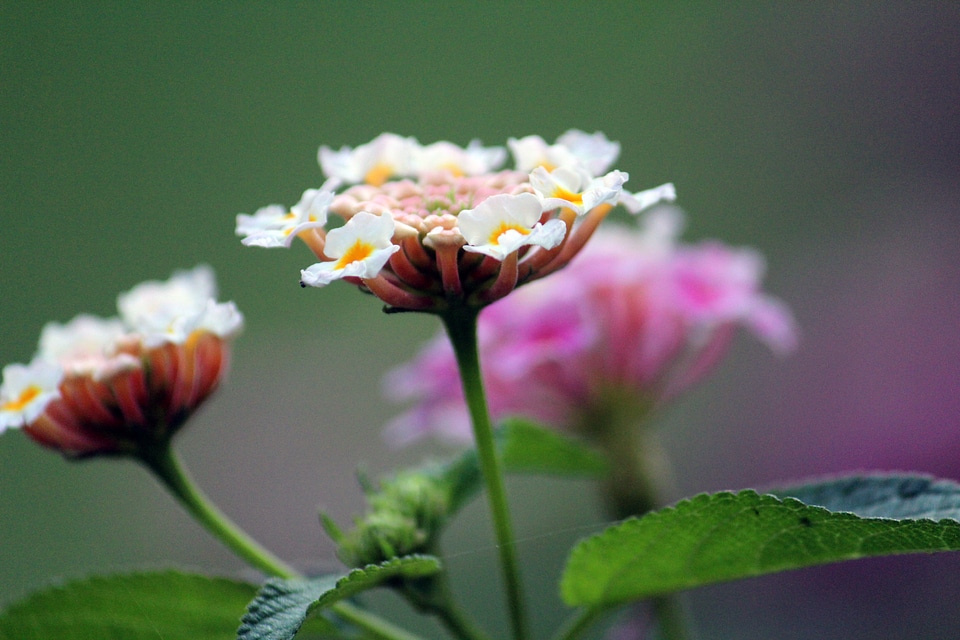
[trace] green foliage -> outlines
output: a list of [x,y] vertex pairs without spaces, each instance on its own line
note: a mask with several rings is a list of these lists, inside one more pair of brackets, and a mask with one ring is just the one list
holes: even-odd
[[[639,518],[629,519],[579,543],[571,552],[560,586],[566,604],[597,609],[704,585],[862,557],[960,549],[960,484],[914,476],[877,476],[845,478],[777,491],[780,497],[747,490],[736,493],[703,494]],[[824,506],[810,506],[791,496],[796,496]]]
[[[496,433],[496,443],[506,472],[583,477],[601,477],[607,473],[608,465],[604,456],[577,439],[558,434],[555,430],[542,427],[522,418],[513,418],[503,421]],[[436,468],[432,472],[443,478],[450,488],[451,502],[451,513],[455,512],[475,496],[482,486],[483,482],[475,449],[468,449],[458,458]]]
[[429,556],[407,556],[353,570],[344,576],[326,576],[314,579],[271,579],[266,582],[249,605],[236,636],[237,640],[281,640],[292,639],[307,619],[321,610],[339,601],[376,587],[393,578],[418,578],[432,575],[441,569],[440,560]]
[[[328,535],[337,543],[339,556],[349,567],[380,563],[392,557],[435,552],[435,544],[446,523],[482,489],[483,481],[476,450],[471,448],[452,460],[442,463],[430,463],[418,469],[404,471],[377,483],[363,480],[369,511],[356,521],[354,530],[344,534],[328,516],[321,514],[321,522]],[[504,421],[497,433],[496,443],[507,472],[595,477],[607,473],[607,464],[603,456],[578,441],[519,418]]]
[[340,576],[325,576],[317,579],[270,579],[264,584],[248,607],[236,636],[239,640],[279,640],[283,638],[293,638],[303,625],[314,604],[325,594],[335,590]]
[[559,434],[555,430],[544,428],[523,419],[511,419],[504,422],[497,435],[499,448],[507,471],[517,473],[535,473],[566,476],[601,477],[608,472],[608,463],[603,455],[579,441]]
[[952,481],[917,475],[870,475],[834,478],[825,481],[771,491],[775,496],[795,498],[809,505],[821,506],[832,511],[847,511],[866,518],[875,517],[906,519],[938,519],[948,518],[960,521],[960,485]]
[[0,640],[32,640],[104,638],[121,640],[231,640],[247,604],[256,592],[256,586],[240,582],[170,571],[89,578],[38,591],[10,607],[0,615]]

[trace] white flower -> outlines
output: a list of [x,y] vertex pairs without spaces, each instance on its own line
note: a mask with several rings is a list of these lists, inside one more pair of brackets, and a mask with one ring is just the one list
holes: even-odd
[[328,231],[324,253],[335,260],[315,264],[301,271],[301,285],[307,286],[321,287],[337,279],[346,277],[373,278],[377,276],[392,254],[398,251],[400,247],[391,243],[395,225],[394,219],[389,214],[381,216],[362,211],[354,215],[341,227]]
[[636,193],[631,193],[623,191],[620,196],[619,203],[632,213],[637,213],[656,204],[663,202],[673,202],[676,198],[676,191],[673,183],[667,183],[654,188]]
[[364,183],[379,186],[394,176],[411,176],[413,156],[420,145],[414,138],[406,138],[390,133],[383,133],[372,141],[354,148],[346,146],[337,151],[322,145],[318,152],[318,160],[325,175],[330,178],[337,178],[348,183]]
[[524,246],[535,245],[549,249],[558,246],[564,239],[567,227],[560,219],[552,219],[543,224],[539,222],[543,209],[539,198],[533,194],[522,193],[517,195],[501,194],[491,196],[479,204],[476,208],[462,211],[458,217],[458,225],[461,233],[468,244],[463,247],[465,251],[484,254],[502,261],[508,255]]
[[65,325],[53,322],[47,323],[42,330],[39,342],[39,357],[59,364],[67,375],[88,375],[97,380],[109,377],[122,371],[139,368],[140,359],[128,353],[118,353],[117,348],[125,338],[129,337],[128,330],[119,318],[105,319],[81,313]]
[[627,173],[615,170],[599,178],[591,178],[583,168],[561,167],[549,172],[545,167],[537,167],[530,173],[530,182],[538,196],[542,197],[544,211],[559,207],[567,207],[582,215],[603,203],[614,204],[620,199],[623,185],[629,177]]
[[328,183],[337,181],[331,180],[319,189],[309,189],[304,192],[299,202],[288,212],[280,205],[269,205],[258,210],[253,216],[242,214],[237,215],[236,235],[244,236],[242,243],[247,246],[257,246],[270,248],[279,247],[289,247],[295,237],[303,231],[313,228],[321,228],[327,223],[328,209],[334,198],[333,189],[326,188]]
[[473,139],[465,149],[446,141],[441,141],[425,146],[418,146],[414,148],[413,164],[414,171],[419,174],[430,171],[443,170],[449,171],[456,176],[468,175],[473,176],[490,172],[500,167],[506,161],[506,149],[502,147],[483,147],[479,140]]
[[0,433],[9,428],[19,428],[32,422],[38,418],[49,403],[60,396],[59,385],[63,378],[63,370],[54,363],[38,358],[28,365],[12,364],[3,368],[3,380],[0,386]]
[[255,244],[249,240],[255,236],[269,234],[283,228],[291,214],[283,205],[271,204],[260,208],[252,215],[242,213],[237,215],[235,232],[237,236],[243,236],[242,244],[247,245]]
[[143,335],[145,346],[153,347],[166,342],[183,343],[192,331],[198,328],[208,307],[208,301],[216,298],[216,284],[212,269],[206,265],[201,265],[190,271],[178,271],[167,281],[147,281],[118,297],[118,307],[121,317],[130,328]]
[[587,170],[591,176],[599,176],[609,169],[619,156],[620,152],[620,143],[608,140],[602,132],[596,132],[591,135],[576,129],[571,129],[558,137],[556,144],[567,148]]
[[201,314],[194,316],[189,333],[197,330],[210,332],[221,338],[227,339],[235,337],[239,334],[243,327],[244,317],[233,302],[218,303],[212,298],[207,300],[206,306]]
[[514,157],[516,171],[528,172],[538,167],[545,167],[549,169],[553,169],[559,166],[572,166],[577,164],[577,159],[570,149],[562,145],[548,145],[541,136],[531,135],[520,139],[509,138],[507,144]]
[[560,136],[554,145],[549,145],[539,136],[533,135],[518,139],[508,139],[508,145],[514,156],[517,171],[529,172],[538,167],[543,167],[550,171],[559,167],[579,167],[586,171],[591,178],[600,175],[609,168],[620,154],[620,143],[608,140],[602,132],[590,134],[572,128]]

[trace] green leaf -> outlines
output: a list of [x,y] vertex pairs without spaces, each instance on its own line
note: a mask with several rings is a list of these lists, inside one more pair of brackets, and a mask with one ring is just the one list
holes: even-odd
[[6,609],[0,616],[0,640],[33,640],[107,638],[111,640],[232,640],[246,605],[256,592],[254,585],[218,578],[165,571],[89,578],[38,591]]
[[[878,476],[841,479],[777,491],[783,498],[751,492],[704,494],[638,518],[627,520],[579,543],[571,553],[561,581],[562,596],[568,605],[600,608],[714,583],[864,557],[960,549],[960,484],[914,476]],[[796,496],[829,507],[807,505],[791,496]]]
[[[608,473],[608,464],[604,456],[577,440],[560,434],[553,430],[539,426],[525,419],[513,418],[504,421],[497,430],[496,443],[504,464],[505,471],[509,473],[532,473],[586,477],[598,477]],[[426,470],[441,477],[450,488],[451,503],[450,514],[454,513],[472,499],[482,487],[483,481],[475,449],[468,449],[455,459],[442,465],[430,467]]]
[[249,605],[236,636],[237,640],[287,640],[293,638],[310,615],[337,602],[378,586],[385,581],[395,577],[416,578],[432,575],[440,570],[440,560],[434,557],[413,555],[392,559],[383,563],[353,570],[344,576],[326,576],[314,579],[269,579]]
[[872,517],[904,519],[939,519],[948,518],[960,521],[960,485],[952,481],[917,475],[871,475],[838,478],[771,491],[775,496],[796,498],[808,505],[820,506],[833,511],[847,511],[868,519]]
[[604,456],[581,442],[522,419],[512,419],[504,422],[498,434],[500,450],[506,470],[510,472],[527,472],[558,475],[598,477],[608,473],[608,464]]

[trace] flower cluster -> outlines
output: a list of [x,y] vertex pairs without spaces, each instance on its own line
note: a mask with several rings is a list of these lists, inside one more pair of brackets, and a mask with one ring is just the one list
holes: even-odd
[[171,437],[193,411],[216,389],[227,368],[230,340],[240,332],[244,320],[233,303],[217,303],[215,279],[210,268],[201,265],[189,272],[177,272],[167,282],[147,282],[118,297],[119,317],[105,319],[81,314],[66,324],[49,323],[42,329],[38,352],[29,365],[11,364],[4,368],[0,397],[0,430],[22,427],[31,438],[74,458],[100,454],[133,454]]
[[[540,278],[564,266],[578,252],[611,208],[618,203],[635,212],[676,195],[671,184],[635,194],[623,190],[628,174],[609,168],[619,155],[619,145],[602,135],[570,130],[551,145],[537,135],[508,141],[516,168],[500,171],[508,152],[502,147],[485,147],[476,139],[465,148],[443,141],[424,146],[414,139],[387,133],[360,147],[320,148],[318,160],[327,180],[321,188],[305,190],[299,203],[289,210],[277,204],[237,217],[236,232],[247,246],[288,247],[299,237],[320,261],[301,271],[301,285],[320,287],[342,278],[376,295],[393,309],[441,312],[453,306],[483,307],[507,295],[519,285]],[[329,214],[343,218],[344,224],[326,230]],[[336,194],[341,185],[351,186]]]
[[[633,402],[638,410],[668,401],[705,375],[726,350],[737,325],[744,325],[779,354],[791,351],[797,338],[792,317],[782,302],[760,292],[764,261],[749,249],[733,249],[713,241],[690,246],[675,242],[683,221],[675,208],[657,208],[647,215],[644,230],[604,228],[565,270],[485,309],[479,317],[479,340],[489,401],[494,419],[517,414],[562,428],[577,429],[612,402]],[[453,353],[444,336],[438,336],[412,361],[389,373],[384,388],[397,401],[415,401],[415,406],[388,426],[389,439],[402,444],[427,434],[459,441],[469,440],[471,432]]]

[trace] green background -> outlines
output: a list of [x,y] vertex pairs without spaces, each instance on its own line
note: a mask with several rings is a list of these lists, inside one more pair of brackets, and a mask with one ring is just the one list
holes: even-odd
[[[139,3],[1,2],[0,7],[0,363],[30,360],[42,324],[84,312],[111,315],[118,291],[204,261],[217,269],[222,299],[234,299],[247,316],[247,333],[236,344],[231,380],[179,440],[182,453],[205,489],[255,536],[308,570],[330,569],[336,562],[316,523],[319,504],[344,523],[361,507],[352,474],[358,463],[377,473],[444,450],[436,444],[392,452],[380,441],[380,428],[395,409],[380,400],[379,378],[437,330],[432,318],[382,315],[374,301],[341,284],[320,291],[299,289],[298,270],[313,262],[303,246],[277,252],[243,248],[233,234],[234,216],[274,202],[292,205],[306,187],[318,187],[317,146],[356,146],[385,131],[464,144],[476,137],[491,145],[534,132],[551,140],[570,127],[603,131],[624,146],[617,168],[630,172],[634,191],[673,180],[688,216],[688,239],[712,237],[758,247],[769,259],[768,289],[791,303],[804,333],[800,353],[781,362],[745,338],[710,383],[692,393],[665,418],[664,436],[677,464],[679,493],[769,484],[779,478],[863,468],[907,468],[960,478],[960,205],[960,5],[953,3],[354,3]],[[241,565],[187,519],[141,470],[124,461],[68,464],[14,432],[0,439],[0,604],[60,576],[78,576],[92,570],[177,564],[235,575]],[[960,562],[953,556],[862,563],[702,590],[691,598],[703,638],[954,638],[960,628]],[[540,631],[560,609],[552,584],[563,547],[598,526],[588,484],[522,480],[512,483],[529,582],[544,594],[534,616]],[[497,586],[468,577],[475,570],[486,576],[495,556],[482,503],[456,524],[446,544],[462,582],[499,617]]]

